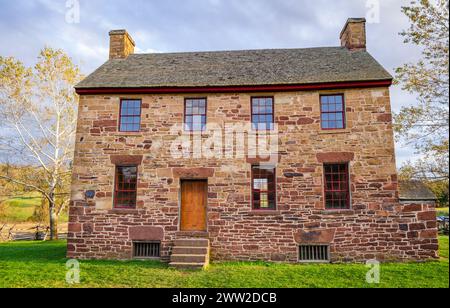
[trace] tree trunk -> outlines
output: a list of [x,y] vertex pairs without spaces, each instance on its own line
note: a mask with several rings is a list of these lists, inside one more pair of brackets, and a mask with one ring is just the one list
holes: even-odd
[[49,210],[50,230],[50,239],[51,241],[59,239],[58,238],[58,229],[57,222],[58,224],[58,219],[57,215],[55,211],[55,203],[54,196],[52,193],[50,196],[51,200],[49,200]]

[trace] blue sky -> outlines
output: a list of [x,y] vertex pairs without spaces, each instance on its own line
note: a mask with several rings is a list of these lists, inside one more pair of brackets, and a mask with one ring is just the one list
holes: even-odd
[[[82,69],[84,74],[88,74],[108,59],[109,30],[126,28],[137,42],[137,52],[159,52],[283,48],[296,48],[339,45],[339,34],[348,17],[365,17],[370,11],[369,5],[377,0],[206,0],[79,0],[80,8],[80,23],[68,23],[66,19],[68,0],[0,0],[0,55],[16,57],[28,65],[33,64],[40,49],[46,46],[64,49]],[[417,60],[421,52],[417,47],[403,44],[403,40],[398,33],[409,26],[407,18],[401,13],[401,6],[409,4],[409,0],[379,0],[380,6],[379,22],[368,23],[368,51],[393,74],[393,69],[404,63]],[[392,105],[396,112],[402,106],[414,104],[415,98],[397,87],[392,87]],[[411,148],[397,143],[397,157],[399,165],[406,160],[415,158],[414,152]]]

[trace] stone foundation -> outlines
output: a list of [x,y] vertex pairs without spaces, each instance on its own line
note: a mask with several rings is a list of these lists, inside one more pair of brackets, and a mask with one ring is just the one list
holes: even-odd
[[[211,241],[211,257],[213,261],[237,260],[242,261],[264,260],[269,261],[298,262],[298,244],[330,244],[332,262],[362,262],[372,259],[383,261],[398,261],[425,260],[437,258],[438,247],[435,209],[433,204],[401,204],[372,209],[362,209],[339,212],[316,211],[283,211],[275,215],[253,215],[249,213],[235,216],[231,219],[229,215],[217,213],[210,216],[210,232],[201,236],[207,236]],[[159,217],[154,213],[144,210],[115,213],[114,211],[100,212],[82,203],[77,203],[71,207],[68,247],[68,257],[83,259],[130,259],[132,255],[132,240],[162,240],[162,259],[168,262],[174,240],[184,237],[177,230],[177,213]],[[137,226],[154,226],[158,228],[145,228]],[[193,236],[187,233],[188,238]]]

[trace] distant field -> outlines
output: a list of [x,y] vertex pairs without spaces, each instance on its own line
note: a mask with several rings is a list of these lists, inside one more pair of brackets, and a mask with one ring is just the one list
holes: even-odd
[[449,209],[448,207],[446,208],[438,208],[437,210],[437,214],[438,218],[440,216],[447,216],[448,218],[449,214]]
[[13,198],[5,201],[3,203],[5,210],[0,217],[0,222],[7,223],[21,223],[30,221],[33,215],[36,206],[40,205],[41,201],[41,197],[37,195],[31,195],[29,196],[25,196]]
[[[3,212],[0,212],[0,223],[18,224],[22,223],[33,222],[32,220],[35,209],[35,207],[41,204],[42,200],[41,196],[38,194],[31,194],[29,195],[12,198],[3,202],[2,204],[5,209]],[[67,215],[61,215],[61,222],[67,222]]]

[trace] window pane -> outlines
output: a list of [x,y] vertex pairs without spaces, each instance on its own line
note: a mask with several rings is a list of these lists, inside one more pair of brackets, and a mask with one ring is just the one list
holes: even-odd
[[260,167],[252,167],[252,173],[253,183],[252,187],[253,201],[253,209],[270,209],[275,210],[276,208],[275,173],[275,169],[265,169]]
[[202,116],[201,122],[202,124],[202,130],[206,129],[206,124],[207,126],[206,120],[206,116]]
[[266,193],[261,193],[261,197],[260,206],[262,208],[268,208],[269,206],[269,201],[268,194]]
[[137,167],[117,167],[116,172],[116,182],[115,197],[114,201],[115,207],[122,207],[131,208],[136,206],[137,190]]
[[201,123],[194,123],[192,126],[192,130],[195,131],[200,131],[202,130],[202,126]]
[[121,112],[120,125],[119,130],[123,132],[129,132],[140,131],[141,115],[141,100],[123,100],[121,103]]
[[344,108],[345,108],[343,96],[341,95],[328,95],[321,97],[321,107],[322,117],[321,115],[322,127],[324,129],[345,129]]
[[261,179],[260,188],[260,190],[267,191],[268,191],[268,179]]
[[190,99],[186,101],[185,120],[185,130],[192,131],[203,131],[206,127],[206,111],[207,113],[206,107],[207,103],[205,99]]
[[332,209],[345,209],[350,208],[349,199],[350,194],[348,169],[348,164],[324,164],[325,180],[325,203],[327,208]]
[[201,124],[202,122],[202,116],[196,115],[194,116],[193,117],[193,123],[196,124]]
[[252,98],[252,124],[253,129],[258,130],[269,130],[273,129],[274,116],[273,113],[274,110],[273,105],[273,98]]

